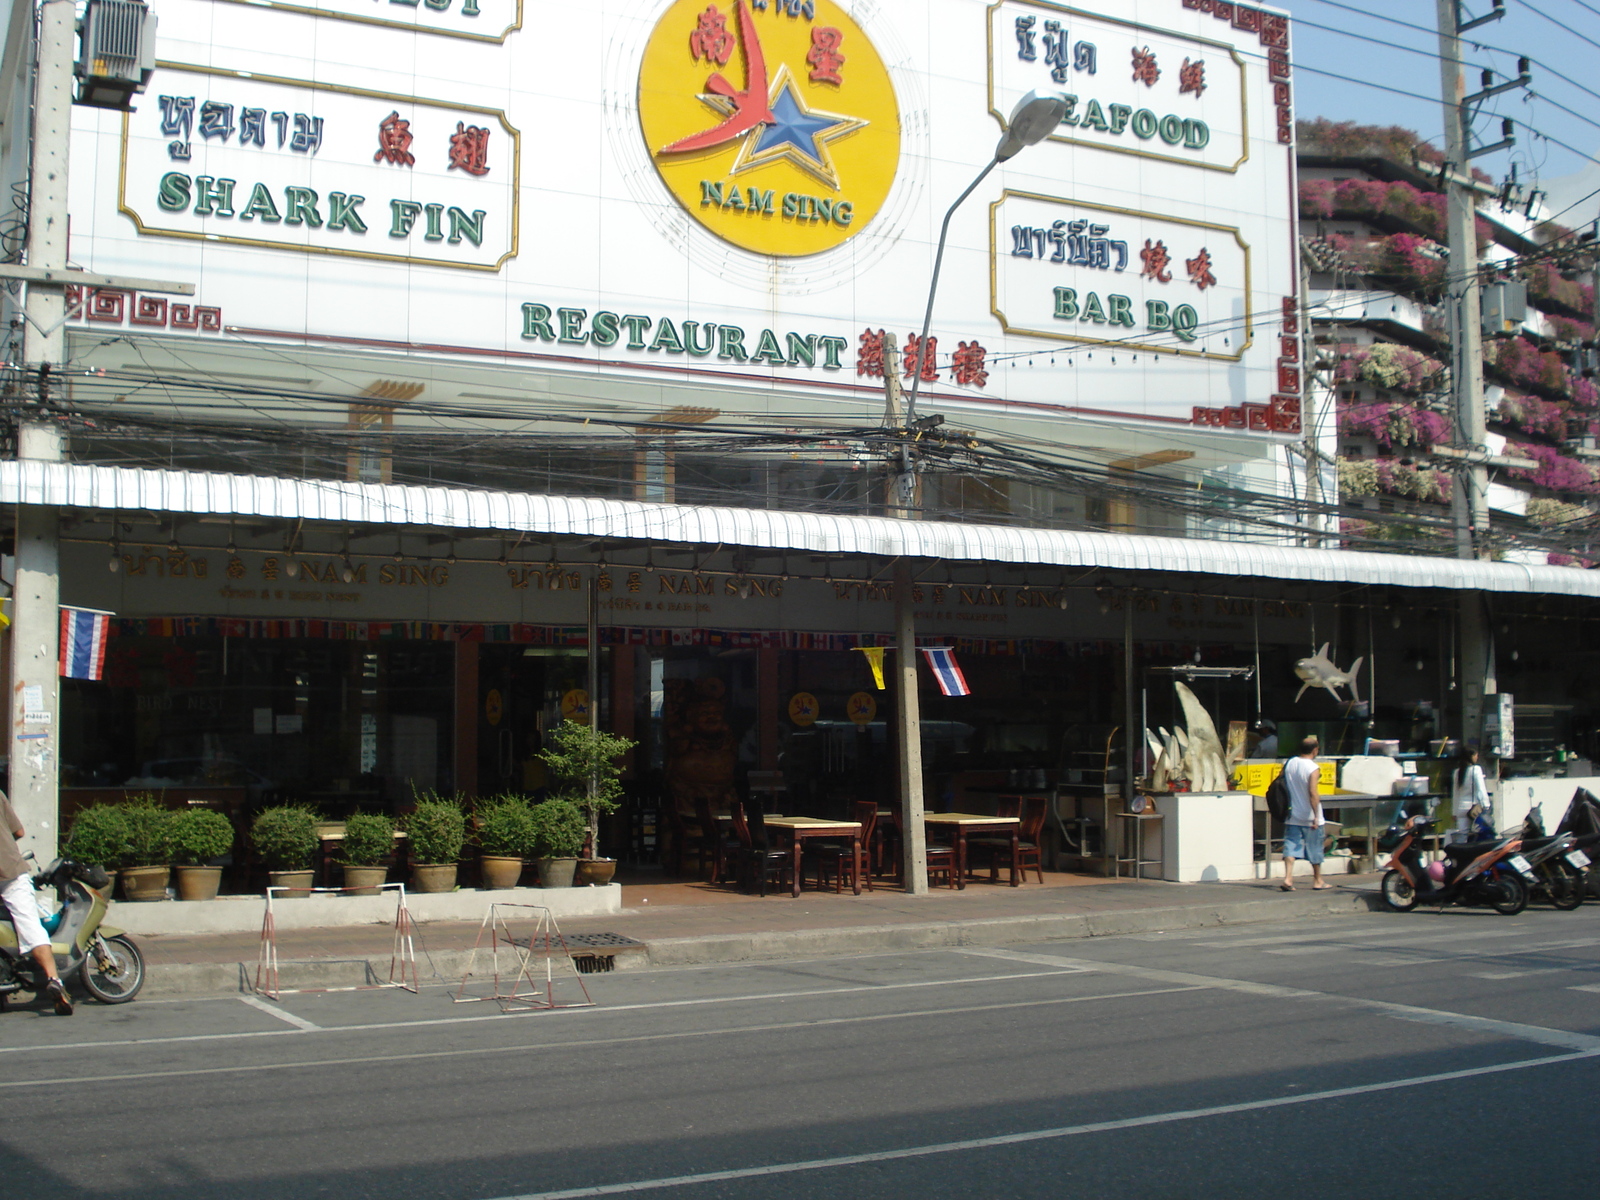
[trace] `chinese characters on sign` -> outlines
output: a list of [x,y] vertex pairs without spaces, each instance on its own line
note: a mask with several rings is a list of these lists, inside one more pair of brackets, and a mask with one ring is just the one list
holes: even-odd
[[[937,368],[938,336],[928,336],[926,352],[922,354],[918,335],[909,333],[900,356],[903,379],[910,381],[920,373],[922,382],[936,382],[940,379]],[[954,382],[961,386],[984,387],[987,382],[986,360],[987,350],[976,340],[958,342],[958,349],[952,356],[951,369]],[[857,374],[863,376],[882,379],[888,367],[884,330],[868,328],[859,335],[857,355]]]
[[374,162],[386,161],[395,165],[414,166],[415,160],[409,149],[414,139],[409,131],[410,122],[401,118],[395,109],[379,123],[379,148],[372,158]]

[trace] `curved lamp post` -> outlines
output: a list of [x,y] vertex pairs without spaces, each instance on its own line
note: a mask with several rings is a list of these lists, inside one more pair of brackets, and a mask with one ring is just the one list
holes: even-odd
[[[917,365],[906,407],[905,423],[909,427],[914,421],[922,371],[922,365],[949,226],[955,211],[998,164],[1009,160],[1025,148],[1041,141],[1059,126],[1067,111],[1066,103],[1059,94],[1031,91],[1018,101],[1011,113],[1004,133],[999,141],[989,162],[947,210],[941,227],[917,356]],[[902,467],[909,473],[909,446],[903,450]]]
[[[912,574],[909,560],[902,555],[894,562],[894,595],[896,639],[896,736],[900,767],[903,841],[903,881],[908,894],[925,894],[927,887],[921,748],[921,724],[917,685],[916,648]],[[1059,95],[1030,92],[1017,103],[990,161],[947,210],[941,227],[911,390],[905,412],[906,437],[900,444],[900,472],[896,485],[898,514],[910,519],[916,493],[910,439],[937,285],[949,226],[954,212],[997,165],[1043,139],[1059,125],[1068,108]],[[891,387],[895,382],[896,364],[885,366]]]

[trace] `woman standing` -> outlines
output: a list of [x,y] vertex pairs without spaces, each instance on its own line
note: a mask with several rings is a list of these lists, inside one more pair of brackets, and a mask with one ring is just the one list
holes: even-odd
[[1452,812],[1457,822],[1452,842],[1470,841],[1474,818],[1481,813],[1486,816],[1491,808],[1482,767],[1478,765],[1478,752],[1476,748],[1463,747],[1458,756],[1457,764],[1452,776]]

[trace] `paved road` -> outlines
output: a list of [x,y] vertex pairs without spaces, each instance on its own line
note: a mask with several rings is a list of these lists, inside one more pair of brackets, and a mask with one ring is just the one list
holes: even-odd
[[589,977],[597,1007],[501,1016],[493,1004],[453,1005],[446,989],[289,996],[280,1004],[236,998],[83,1006],[71,1021],[28,1010],[0,1015],[0,1130],[6,1194],[110,1200],[293,1200],[326,1196],[456,1200],[631,1195],[650,1200],[815,1197],[1351,1197],[1378,1194],[1572,1197],[1592,1195],[1600,1042],[1600,906],[1574,912],[1382,914],[1141,937]]

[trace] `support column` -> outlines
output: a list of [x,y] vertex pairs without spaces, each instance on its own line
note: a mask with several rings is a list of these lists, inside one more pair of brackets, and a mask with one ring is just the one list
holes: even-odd
[[[59,576],[58,511],[52,507],[17,506],[16,573],[13,604],[10,799],[28,834],[23,851],[32,851],[43,864],[55,856],[58,847],[59,687]],[[28,267],[63,270],[68,262],[67,183],[76,5],[70,0],[43,0],[39,12],[26,249]],[[19,420],[18,459],[52,461],[62,458],[61,437],[49,414],[54,387],[53,372],[65,358],[65,294],[59,287],[28,285],[24,334],[24,397],[34,407]]]
[[479,642],[457,642],[455,646],[455,733],[453,751],[455,789],[470,796],[477,794],[478,779],[479,681]]
[[903,877],[906,891],[911,894],[924,894],[928,891],[918,679],[916,657],[912,567],[909,560],[903,557],[896,560],[894,570],[896,649],[894,669],[896,694],[897,737],[899,753],[903,836]]

